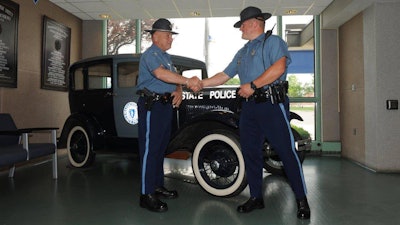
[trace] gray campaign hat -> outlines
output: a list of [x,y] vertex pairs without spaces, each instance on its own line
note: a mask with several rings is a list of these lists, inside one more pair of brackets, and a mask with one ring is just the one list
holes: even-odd
[[169,32],[173,34],[179,34],[177,33],[172,31],[172,25],[169,20],[162,18],[154,22],[154,23],[151,30],[144,30],[151,33],[152,34],[156,31]]
[[269,13],[262,13],[262,12],[259,8],[251,6],[249,6],[241,11],[240,16],[240,21],[236,22],[234,25],[235,28],[239,28],[243,22],[249,19],[255,18],[259,19],[258,18],[265,20],[269,19],[271,16],[271,14]]

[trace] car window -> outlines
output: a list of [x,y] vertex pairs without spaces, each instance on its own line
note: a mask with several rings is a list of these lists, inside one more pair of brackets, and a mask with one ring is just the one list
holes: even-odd
[[107,63],[103,64],[99,64],[91,66],[88,67],[88,89],[107,89],[111,88],[111,65]]
[[74,83],[73,88],[75,90],[83,90],[84,88],[84,77],[83,68],[78,68],[74,71],[73,75],[74,79]]
[[138,77],[139,67],[138,62],[124,62],[118,64],[118,87],[121,88],[125,88],[132,87],[136,86]]
[[202,79],[202,70],[200,69],[192,69],[188,70],[182,71],[182,75],[185,77],[190,78],[194,76],[199,77],[197,78]]

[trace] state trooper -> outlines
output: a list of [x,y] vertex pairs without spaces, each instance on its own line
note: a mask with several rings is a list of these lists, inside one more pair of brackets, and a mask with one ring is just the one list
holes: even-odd
[[171,135],[171,130],[173,111],[173,107],[179,107],[182,101],[182,84],[190,88],[198,88],[200,80],[196,77],[186,78],[177,73],[174,67],[170,56],[166,51],[171,48],[173,40],[172,35],[178,33],[172,31],[172,24],[167,19],[161,18],[154,22],[151,30],[145,30],[152,35],[152,44],[143,54],[140,59],[139,66],[139,75],[137,88],[140,96],[138,101],[139,125],[139,149],[141,169],[141,181],[140,206],[151,211],[160,212],[164,212],[168,210],[168,205],[159,198],[177,198],[179,193],[175,190],[169,190],[164,187],[164,177],[163,164],[165,152]]
[[231,62],[224,71],[202,81],[203,87],[209,87],[223,84],[238,73],[241,84],[237,94],[243,98],[239,125],[240,129],[240,143],[245,161],[246,173],[250,190],[250,199],[236,209],[239,213],[245,213],[264,208],[264,203],[262,190],[263,172],[263,144],[266,137],[283,162],[286,174],[296,197],[298,209],[297,217],[301,219],[309,219],[311,214],[306,195],[306,188],[302,168],[295,149],[294,139],[289,122],[289,100],[286,94],[287,90],[286,78],[287,74],[287,67],[291,61],[286,43],[279,36],[264,33],[265,21],[272,16],[268,13],[263,13],[259,8],[250,6],[240,12],[240,21],[234,24],[234,28],[239,28],[242,33],[242,39],[249,40],[236,54]]

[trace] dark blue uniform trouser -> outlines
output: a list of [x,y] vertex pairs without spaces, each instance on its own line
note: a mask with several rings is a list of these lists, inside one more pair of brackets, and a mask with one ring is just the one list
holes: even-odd
[[151,111],[146,110],[143,97],[140,97],[138,102],[139,120],[138,126],[139,128],[139,149],[141,168],[141,194],[149,194],[154,193],[156,187],[164,186],[164,174],[163,165],[165,153],[171,134],[171,125],[173,109],[171,104],[164,104],[160,102],[154,102]]
[[301,164],[295,151],[294,138],[290,128],[288,110],[288,98],[285,103],[273,104],[269,101],[262,103],[257,103],[253,100],[242,103],[242,110],[240,120],[240,140],[242,151],[245,161],[247,179],[249,184],[251,197],[262,198],[263,164],[263,155],[262,151],[264,142],[266,138],[282,160],[286,174],[297,199],[301,199],[305,197],[306,193],[306,188]]

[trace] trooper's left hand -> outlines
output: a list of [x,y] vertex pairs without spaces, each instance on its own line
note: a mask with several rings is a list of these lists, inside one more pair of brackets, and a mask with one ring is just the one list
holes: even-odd
[[180,105],[182,101],[182,91],[175,91],[171,93],[172,98],[173,96],[172,103],[172,104],[174,108],[178,108]]
[[241,85],[239,90],[238,93],[241,97],[245,98],[249,98],[254,92],[254,91],[251,87],[250,83],[246,83],[246,84]]

